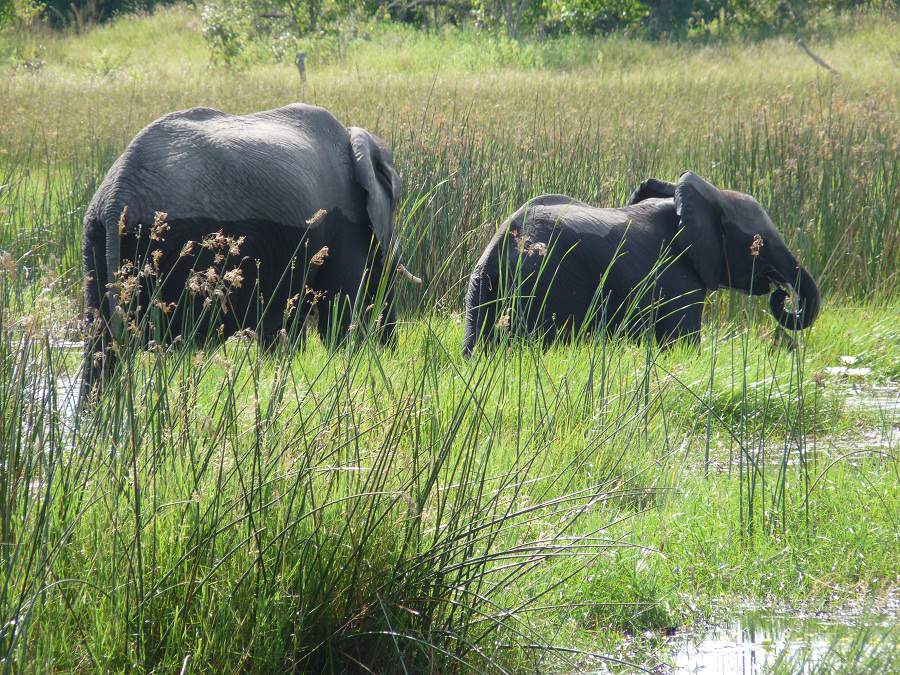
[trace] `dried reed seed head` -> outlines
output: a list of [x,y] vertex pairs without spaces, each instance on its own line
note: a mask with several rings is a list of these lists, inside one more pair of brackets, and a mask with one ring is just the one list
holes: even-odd
[[238,266],[225,273],[223,278],[226,283],[235,288],[241,288],[244,280],[242,271]]
[[131,274],[134,267],[133,261],[128,260],[124,260],[121,264],[118,270],[116,270],[116,277],[120,280]]
[[204,236],[201,242],[201,247],[210,250],[222,248],[225,246],[224,237],[225,236],[223,230],[218,230],[220,231]]
[[139,289],[140,281],[137,275],[130,275],[123,278],[119,284],[119,299],[122,304],[129,304],[133,298],[135,298]]
[[183,246],[180,252],[179,257],[184,257],[193,253],[196,242],[192,241],[187,241]]
[[547,248],[546,243],[540,242],[535,242],[528,246],[526,252],[528,256],[536,254],[542,257],[546,256]]
[[755,234],[752,242],[750,246],[750,252],[751,256],[756,257],[759,255],[760,251],[764,245],[764,240],[760,234]]
[[316,254],[314,254],[310,261],[310,265],[319,266],[323,265],[325,261],[329,254],[329,247],[326,245],[321,248]]
[[168,213],[164,212],[158,211],[154,213],[154,220],[150,230],[150,239],[154,241],[163,241],[170,228],[167,222]]
[[306,224],[310,226],[314,226],[326,216],[328,212],[324,209],[318,209],[310,218],[306,220]]
[[233,237],[225,234],[220,230],[216,232],[205,236],[200,245],[204,248],[210,250],[219,251],[234,256],[239,255],[240,249],[246,238],[245,236]]
[[512,232],[512,237],[515,244],[517,250],[520,254],[525,252],[529,245],[530,241],[527,235],[520,235],[516,232]]
[[126,221],[128,210],[127,204],[123,208],[120,214],[118,222],[118,231],[120,235],[124,234],[126,227]]
[[233,256],[237,256],[240,252],[240,248],[243,244],[246,238],[245,236],[241,236],[237,238],[226,237],[229,249],[229,254]]
[[157,307],[162,311],[164,315],[168,316],[175,309],[176,305],[174,302],[167,302],[156,300],[154,303],[156,307]]
[[298,303],[300,298],[300,294],[298,293],[288,298],[285,307],[283,314],[285,320],[289,319],[293,314]]
[[0,253],[0,274],[7,275],[12,278],[15,278],[17,271],[15,261],[10,253],[4,251]]
[[318,303],[318,302],[327,298],[327,291],[314,289],[307,286],[305,288],[305,294],[311,297],[311,303],[314,304]]
[[190,293],[195,294],[199,294],[204,291],[205,285],[202,276],[198,273],[194,272],[189,278],[186,284],[186,286]]

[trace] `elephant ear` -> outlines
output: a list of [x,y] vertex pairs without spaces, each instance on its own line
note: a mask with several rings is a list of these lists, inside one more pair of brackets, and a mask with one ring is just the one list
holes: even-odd
[[356,180],[366,192],[366,207],[373,231],[383,251],[390,246],[393,235],[393,212],[399,200],[401,191],[401,181],[399,175],[393,167],[391,154],[384,143],[364,129],[356,127],[349,128],[354,174]]
[[672,183],[652,178],[643,181],[631,195],[626,205],[629,206],[651,198],[670,198],[674,197],[676,186]]
[[674,197],[679,231],[674,241],[675,249],[685,254],[700,277],[707,289],[714,290],[722,283],[722,271],[724,254],[723,241],[723,225],[724,205],[718,187],[689,171],[682,174],[675,189]]

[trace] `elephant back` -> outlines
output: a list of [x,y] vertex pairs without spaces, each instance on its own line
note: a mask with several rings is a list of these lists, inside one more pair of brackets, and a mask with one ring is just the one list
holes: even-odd
[[128,206],[128,225],[152,222],[155,211],[166,212],[170,220],[243,221],[253,219],[300,227],[320,209],[328,211],[339,207],[353,220],[365,221],[365,196],[352,178],[349,133],[326,109],[297,104],[241,117],[202,107],[173,113],[156,120],[139,133],[109,170],[89,209],[89,216],[98,216],[105,222],[116,222],[124,207]]

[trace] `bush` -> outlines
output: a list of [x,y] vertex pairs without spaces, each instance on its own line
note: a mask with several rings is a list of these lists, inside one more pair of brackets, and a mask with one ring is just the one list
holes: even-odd
[[17,22],[25,26],[29,25],[37,19],[44,11],[45,5],[37,0],[0,0],[0,27]]
[[250,38],[251,18],[248,3],[218,0],[204,4],[202,12],[203,34],[209,46],[213,63],[227,67],[236,67],[244,64],[246,60],[245,49]]

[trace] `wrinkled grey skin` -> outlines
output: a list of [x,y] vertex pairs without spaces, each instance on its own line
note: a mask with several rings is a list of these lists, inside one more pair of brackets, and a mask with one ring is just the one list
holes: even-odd
[[[498,326],[512,322],[511,329],[541,335],[547,342],[600,326],[609,330],[623,328],[631,334],[651,328],[661,345],[682,337],[698,340],[705,294],[717,288],[731,288],[755,295],[770,294],[770,309],[781,326],[799,331],[811,325],[819,312],[820,299],[816,283],[789,250],[764,209],[750,195],[719,189],[692,172],[685,172],[676,184],[654,179],[645,180],[622,208],[597,208],[560,195],[547,195],[531,200],[504,222],[488,245],[471,274],[466,300],[463,354],[469,356],[480,339],[495,340]],[[799,307],[795,313],[784,308],[789,289],[798,295]],[[755,234],[761,237],[761,247],[753,246]]]
[[[272,302],[273,311],[260,312],[252,287],[257,281],[263,294],[282,302],[302,288],[284,286],[285,270],[293,265],[305,275],[306,286],[320,292],[320,333],[330,331],[325,304],[341,298],[351,307],[359,290],[378,281],[394,248],[393,217],[401,192],[401,182],[386,143],[361,128],[345,128],[325,108],[295,104],[239,117],[203,107],[167,114],[144,128],[111,167],[86,211],[84,230],[85,288],[87,319],[95,339],[87,341],[87,382],[94,380],[113,362],[104,346],[121,325],[117,308],[120,297],[110,283],[122,263],[146,260],[149,251],[161,250],[162,271],[155,276],[158,296],[176,305],[177,325],[188,315],[183,288],[192,267],[202,270],[212,263],[212,253],[197,247],[198,255],[178,257],[183,245],[221,231],[234,237],[245,236],[240,255],[231,259],[244,272],[244,286],[228,297],[232,307],[223,319],[225,333],[262,321],[264,333],[276,332],[282,325],[284,303]],[[162,242],[150,242],[148,233],[156,212],[166,212],[169,230]],[[322,264],[309,266],[310,258],[327,245],[329,253]],[[149,302],[153,280],[142,279],[144,293],[137,304]],[[347,333],[349,312],[346,316],[336,332]],[[108,354],[99,368],[94,353]],[[327,214],[307,223],[322,208]],[[170,330],[169,337],[182,333],[178,326]],[[124,210],[124,230],[117,227]],[[206,327],[194,337],[208,337]],[[393,312],[386,322],[393,329]]]

